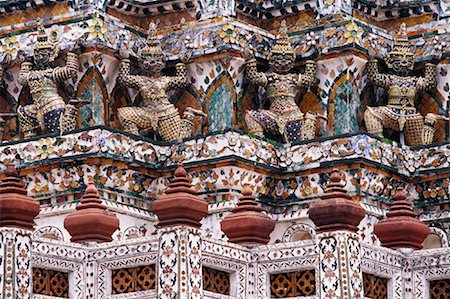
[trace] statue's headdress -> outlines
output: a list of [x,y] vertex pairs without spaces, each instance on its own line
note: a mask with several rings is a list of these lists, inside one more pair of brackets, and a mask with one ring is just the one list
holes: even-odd
[[406,24],[402,23],[400,27],[399,33],[399,37],[395,38],[394,41],[393,47],[390,53],[388,54],[406,54],[413,55],[414,53],[412,52],[410,43],[407,36],[406,29]]
[[33,45],[33,49],[35,52],[39,52],[43,50],[49,50],[51,54],[50,60],[52,61],[56,59],[58,55],[58,50],[53,42],[49,41],[49,37],[45,30],[43,23],[41,19],[39,19],[38,22],[38,35],[36,43]]
[[285,20],[283,20],[279,29],[277,38],[276,43],[272,46],[271,53],[274,54],[290,54],[294,55],[294,50],[290,44],[287,31],[288,31],[287,26]]
[[44,24],[43,26],[42,20],[38,20],[38,35],[37,40],[33,47],[34,51],[38,51],[42,49],[47,49],[54,50],[55,46],[53,43],[49,41],[49,39],[48,35],[45,31]]
[[155,23],[151,22],[149,26],[147,39],[146,46],[141,49],[140,52],[141,56],[160,55],[164,55],[164,53],[162,50],[160,42],[157,36],[157,27]]

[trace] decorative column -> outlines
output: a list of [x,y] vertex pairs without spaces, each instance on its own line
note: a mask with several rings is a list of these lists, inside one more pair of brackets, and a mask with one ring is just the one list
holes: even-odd
[[377,223],[374,228],[374,232],[380,240],[382,246],[388,247],[392,249],[397,249],[406,253],[423,248],[422,247],[422,243],[429,234],[430,232],[428,226],[417,219],[417,215],[413,210],[411,204],[406,199],[406,194],[400,186],[397,191],[394,197],[394,202],[386,218]]
[[162,196],[153,203],[152,210],[158,216],[159,222],[158,232],[159,236],[159,251],[157,289],[158,299],[170,299],[174,298],[187,299],[203,298],[202,275],[202,259],[201,249],[202,243],[200,225],[200,221],[208,212],[208,204],[198,197],[193,189],[191,189],[191,181],[187,176],[186,170],[180,164],[175,172],[175,177],[166,191],[166,194]]
[[5,177],[0,183],[0,299],[6,299],[19,298],[23,299],[32,297],[32,276],[31,253],[31,236],[34,224],[34,218],[39,214],[40,208],[39,204],[26,194],[25,183],[21,180],[17,171],[13,165],[9,165],[5,173]]
[[81,204],[76,207],[76,210],[67,216],[64,221],[64,226],[68,231],[71,236],[71,242],[82,243],[95,242],[99,243],[106,242],[111,242],[113,233],[119,228],[119,220],[115,215],[107,211],[101,200],[96,187],[93,182],[89,182],[88,186],[85,191]]
[[361,261],[361,240],[357,233],[358,229],[357,227],[360,222],[365,216],[365,212],[359,203],[353,201],[351,196],[346,191],[341,181],[341,177],[337,170],[333,170],[330,180],[320,201],[313,203],[309,211],[309,217],[314,222],[317,227],[317,240],[319,255],[319,265],[316,275],[316,280],[318,283],[317,298],[332,299],[338,298],[343,299],[364,298],[363,293],[362,272],[360,267]]
[[266,245],[270,240],[270,235],[275,227],[275,221],[268,216],[262,213],[263,209],[259,206],[252,194],[251,188],[248,185],[243,187],[242,192],[243,196],[237,204],[237,207],[221,221],[221,229],[228,237],[230,242],[247,246]]

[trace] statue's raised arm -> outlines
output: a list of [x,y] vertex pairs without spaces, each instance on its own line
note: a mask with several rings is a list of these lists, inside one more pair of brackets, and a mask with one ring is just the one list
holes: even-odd
[[297,142],[303,140],[314,138],[316,131],[316,115],[311,112],[307,112],[305,116],[295,102],[295,97],[299,88],[305,88],[316,83],[316,63],[312,61],[307,61],[305,73],[301,74],[294,74],[290,73],[295,61],[295,55],[294,50],[291,46],[288,37],[286,23],[283,21],[280,28],[278,37],[269,54],[268,59],[270,68],[268,72],[264,73],[258,71],[256,65],[256,60],[253,58],[247,60],[246,65],[246,77],[251,83],[266,87],[266,98],[270,102],[270,106],[268,110],[262,109],[248,111],[245,116],[245,120],[250,133],[263,137],[267,134],[274,136],[279,135],[284,142]]
[[417,110],[415,106],[415,102],[418,91],[431,90],[436,84],[436,67],[432,64],[427,64],[425,68],[425,76],[421,78],[409,75],[414,68],[414,54],[410,48],[410,44],[406,34],[406,26],[402,25],[400,31],[400,37],[395,39],[393,47],[386,57],[386,65],[393,74],[380,74],[378,69],[376,60],[370,60],[367,65],[368,69],[368,77],[369,81],[376,85],[383,87],[387,90],[388,98],[388,102],[386,106],[373,107],[368,107],[364,114],[365,123],[369,133],[383,137],[383,129],[390,129],[404,133],[406,145],[415,146],[432,143],[434,134],[434,126],[437,119],[443,117],[430,113],[424,118]]
[[54,44],[49,41],[43,24],[39,21],[37,42],[34,45],[34,63],[28,62],[22,63],[18,81],[21,85],[29,87],[33,101],[33,105],[19,106],[17,111],[19,120],[20,127],[23,132],[25,137],[30,137],[35,136],[39,133],[43,134],[60,133],[75,129],[77,110],[73,105],[66,104],[62,97],[58,93],[57,82],[61,82],[76,76],[78,68],[78,55],[68,52],[66,67],[51,67],[58,54],[58,50]]
[[188,83],[185,63],[181,63],[176,66],[177,76],[165,76],[161,73],[165,66],[165,55],[162,49],[158,38],[155,23],[150,23],[146,46],[141,49],[139,57],[139,64],[141,68],[141,75],[130,75],[130,62],[127,60],[121,60],[119,79],[124,85],[138,90],[143,99],[144,107],[123,107],[118,109],[118,117],[125,131],[136,134],[152,132],[159,136],[163,141],[173,141],[192,136],[193,122],[194,117],[198,115],[204,116],[203,112],[189,107],[184,113],[183,118],[180,117],[178,110],[169,100],[167,93],[168,89],[175,89],[185,87]]

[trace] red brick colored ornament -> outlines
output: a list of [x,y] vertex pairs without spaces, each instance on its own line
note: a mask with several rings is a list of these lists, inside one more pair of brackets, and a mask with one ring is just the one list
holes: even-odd
[[64,221],[64,226],[72,236],[71,241],[76,243],[97,242],[111,242],[113,233],[119,228],[119,220],[115,215],[107,211],[101,200],[96,187],[93,182],[89,182],[88,186],[85,191],[81,204],[76,207],[76,210],[67,216]]
[[330,177],[330,183],[326,186],[325,191],[321,198],[322,200],[314,202],[309,210],[309,218],[315,223],[318,232],[325,232],[341,230],[346,230],[356,232],[358,229],[358,225],[365,215],[365,211],[360,204],[352,200],[352,196],[348,194],[341,182],[341,177],[338,170],[334,169]]
[[430,233],[428,226],[416,218],[417,214],[413,210],[411,204],[406,199],[406,194],[400,186],[397,191],[394,197],[394,202],[386,218],[377,223],[374,228],[374,232],[381,242],[382,246],[388,247],[394,249],[406,248],[417,249],[421,249],[422,245],[421,244]]
[[228,237],[230,242],[250,246],[254,245],[267,244],[270,240],[270,235],[275,227],[275,221],[268,216],[262,213],[263,209],[259,206],[252,194],[252,189],[248,186],[244,186],[242,193],[243,196],[237,204],[236,208],[233,209],[232,213],[226,216],[221,223],[221,229]]
[[152,207],[152,211],[158,216],[159,222],[159,227],[166,227],[178,225],[183,225],[197,228],[201,226],[200,222],[204,216],[208,215],[208,204],[203,200],[197,196],[195,191],[191,187],[191,180],[187,177],[187,173],[183,166],[179,165],[174,174],[175,177],[169,186],[164,195],[153,202]]
[[27,196],[27,192],[25,188],[25,184],[21,179],[18,172],[13,165],[9,165],[5,173],[5,178],[0,183],[0,227],[14,227],[29,230],[34,230],[34,218],[40,213],[40,207],[38,202],[31,197]]

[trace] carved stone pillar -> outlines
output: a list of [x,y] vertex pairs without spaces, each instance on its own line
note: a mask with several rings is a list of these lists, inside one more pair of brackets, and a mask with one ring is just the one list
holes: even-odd
[[342,299],[360,299],[364,298],[361,264],[361,241],[357,231],[359,222],[364,218],[365,212],[363,208],[357,203],[352,201],[352,197],[348,194],[343,187],[339,173],[335,169],[330,178],[330,182],[327,186],[321,200],[313,204],[309,211],[309,215],[311,219],[317,226],[317,240],[319,256],[319,262],[318,273],[316,273],[316,281],[320,282],[318,289],[318,298],[325,299],[341,298]]
[[187,176],[186,170],[180,165],[175,172],[175,177],[167,190],[165,195],[156,200],[153,204],[152,210],[159,217],[159,242],[157,292],[158,298],[163,299],[179,298],[182,299],[203,299],[202,274],[202,257],[201,250],[202,242],[200,226],[200,222],[203,217],[207,215],[208,209],[207,203],[195,195],[195,191],[191,188],[190,180]]
[[11,164],[5,172],[5,177],[0,183],[0,289],[0,299],[7,299],[17,298],[24,299],[32,297],[32,285],[31,244],[31,235],[33,230],[34,220],[40,209],[39,204],[30,197],[26,195],[25,185],[19,177],[18,173]]

